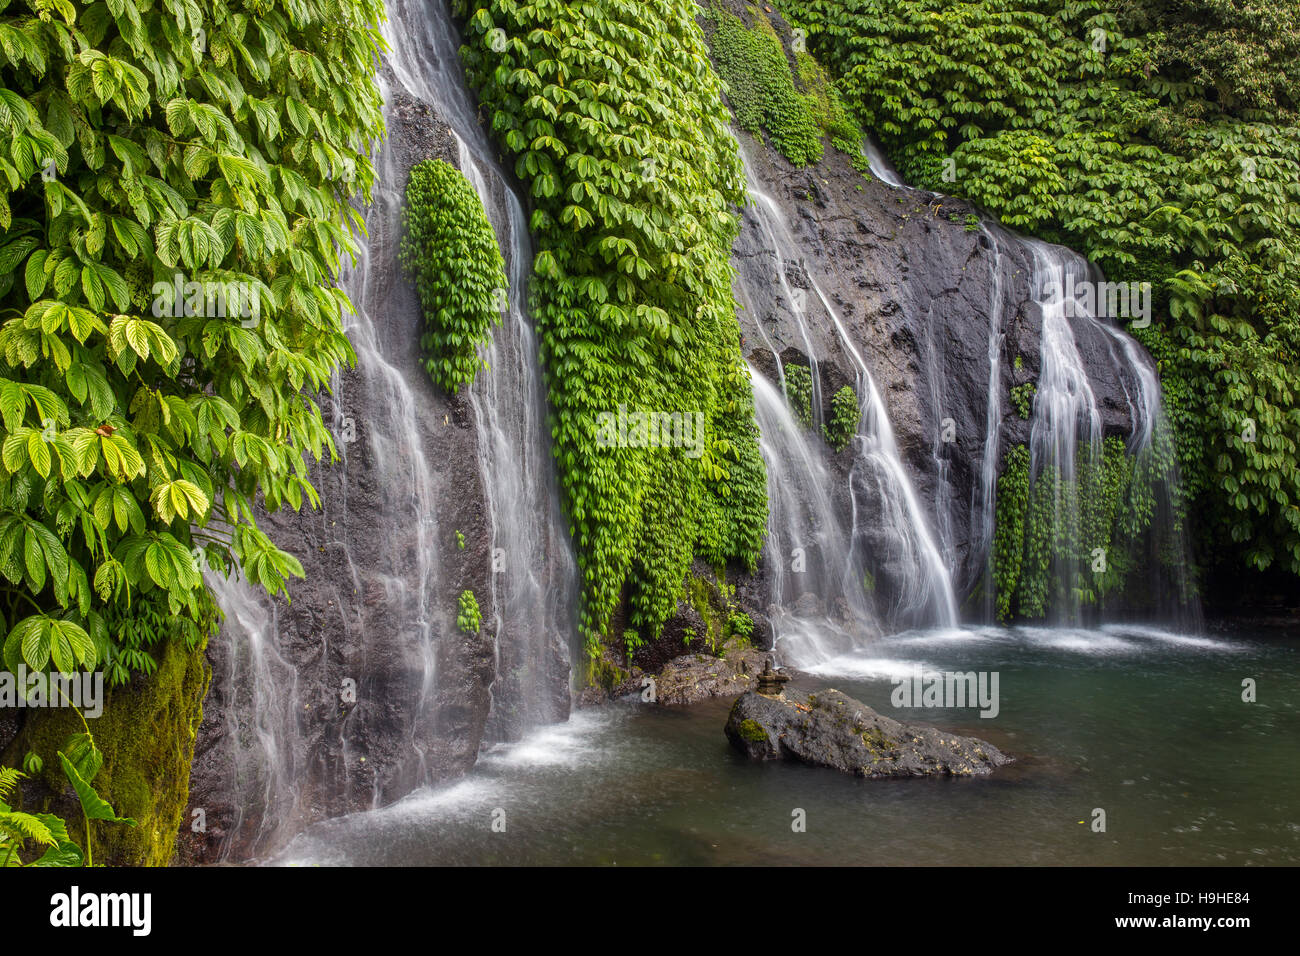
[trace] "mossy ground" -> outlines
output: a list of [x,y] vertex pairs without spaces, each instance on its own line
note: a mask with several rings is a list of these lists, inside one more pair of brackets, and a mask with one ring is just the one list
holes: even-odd
[[[135,819],[137,826],[91,822],[92,857],[96,864],[123,866],[166,866],[172,861],[188,798],[190,769],[210,673],[202,647],[190,652],[180,642],[168,641],[158,656],[158,670],[151,676],[137,675],[130,684],[108,691],[102,716],[86,721],[105,762],[92,784],[119,815]],[[57,753],[71,735],[85,730],[79,717],[66,708],[27,711],[25,724],[0,761],[6,766],[19,766],[25,753],[34,752],[43,759],[44,770],[23,795],[30,809],[46,810],[64,816],[74,841],[85,844],[85,821],[69,785],[61,772]]]

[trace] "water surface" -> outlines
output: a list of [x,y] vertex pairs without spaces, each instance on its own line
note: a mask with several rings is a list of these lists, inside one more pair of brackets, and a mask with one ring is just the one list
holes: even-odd
[[[1100,629],[984,628],[901,634],[820,666],[794,682],[802,690],[833,686],[888,715],[983,737],[1019,759],[985,778],[868,781],[793,763],[749,763],[731,750],[722,732],[729,700],[670,710],[632,702],[584,711],[515,745],[490,747],[469,777],[445,787],[418,791],[392,807],[326,821],[301,834],[273,862],[280,864],[425,865],[455,864],[590,865],[702,864],[979,865],[1271,865],[1300,863],[1300,816],[1295,803],[1300,776],[1300,639],[1188,636],[1153,628],[1114,626]],[[981,719],[977,710],[892,708],[890,674],[916,666],[943,671],[998,671],[1001,708],[996,719]],[[1258,702],[1241,701],[1244,678],[1257,681]],[[1106,811],[1106,832],[1092,831],[1093,809]],[[807,832],[792,832],[792,812],[805,811]]]

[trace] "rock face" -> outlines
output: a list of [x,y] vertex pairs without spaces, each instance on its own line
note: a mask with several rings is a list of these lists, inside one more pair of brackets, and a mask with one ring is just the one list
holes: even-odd
[[[993,386],[1000,397],[999,431],[995,451],[999,465],[1008,446],[1028,441],[1031,422],[1021,418],[1007,398],[1011,387],[1039,379],[1042,314],[1031,293],[1032,255],[1014,234],[980,225],[980,212],[968,202],[919,190],[894,187],[857,171],[846,156],[828,146],[822,162],[800,169],[748,133],[737,133],[753,187],[776,203],[795,252],[778,257],[758,206],[742,210],[742,229],[733,251],[744,353],[753,366],[778,385],[774,355],[804,365],[811,354],[820,365],[824,416],[838,387],[855,382],[855,365],[814,285],[822,291],[869,370],[886,405],[904,463],[942,551],[948,555],[959,604],[976,588],[984,568],[978,495],[988,427],[991,363],[990,342],[995,330],[1002,336]],[[1129,401],[1110,345],[1098,330],[1076,322],[1077,346],[1096,398],[1104,435],[1128,435],[1133,429]],[[852,455],[827,453],[828,465],[848,486]],[[789,49],[790,31],[775,13],[767,14]],[[802,328],[785,287],[801,298]],[[743,1],[730,0],[731,12],[748,19]]]
[[864,704],[832,689],[808,695],[791,689],[777,697],[748,691],[731,708],[725,731],[734,747],[754,759],[789,759],[870,778],[945,775],[961,776],[985,774],[1013,759],[982,740],[955,735],[924,724],[904,724],[880,714]]
[[448,128],[427,106],[398,94],[386,108],[389,142],[382,155],[384,191],[371,211],[363,284],[352,292],[362,315],[345,323],[358,355],[357,367],[343,372],[320,405],[343,460],[313,469],[311,479],[321,496],[321,509],[258,516],[261,528],[302,562],[307,578],[291,583],[291,602],[235,590],[221,592],[227,622],[208,650],[214,676],[197,742],[186,821],[202,808],[208,829],[198,835],[182,827],[182,858],[191,861],[240,860],[274,848],[312,821],[394,801],[423,783],[454,777],[472,767],[483,738],[495,668],[490,629],[467,635],[456,627],[458,597],[465,588],[475,591],[485,623],[493,620],[489,518],[479,466],[478,437],[469,400],[435,390],[421,364],[419,304],[397,261],[400,201],[411,166],[429,157],[457,164],[457,146]]

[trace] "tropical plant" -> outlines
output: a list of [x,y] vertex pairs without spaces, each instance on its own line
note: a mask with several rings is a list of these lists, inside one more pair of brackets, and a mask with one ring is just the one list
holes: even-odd
[[347,224],[363,224],[348,198],[370,191],[369,141],[381,134],[380,94],[369,80],[381,47],[378,0],[334,0],[313,4],[197,0],[177,7],[146,0],[0,0],[0,449],[0,612],[6,665],[69,670],[105,666],[115,683],[153,666],[150,646],[172,637],[197,647],[218,616],[201,572],[239,569],[252,582],[278,592],[302,566],[258,529],[253,509],[317,504],[306,457],[333,456],[333,443],[310,393],[327,387],[332,371],[354,357],[339,321],[348,299],[334,284],[341,252],[355,249]]
[[[54,814],[17,812],[4,801],[26,774],[12,768],[0,768],[0,868],[14,866],[56,867],[93,866],[91,820],[136,826],[135,821],[118,815],[93,787],[92,782],[104,762],[87,727],[86,732],[74,735],[57,755],[64,774],[83,809],[85,851],[70,837],[66,821]],[[29,842],[45,850],[41,855],[24,863],[21,855]]]
[[458,602],[457,626],[464,634],[477,634],[481,627],[482,618],[480,608],[473,591],[466,589],[461,592]]
[[861,409],[857,393],[852,386],[844,385],[835,394],[832,399],[832,414],[830,420],[823,424],[823,435],[828,444],[837,452],[842,451],[856,434],[861,417]]

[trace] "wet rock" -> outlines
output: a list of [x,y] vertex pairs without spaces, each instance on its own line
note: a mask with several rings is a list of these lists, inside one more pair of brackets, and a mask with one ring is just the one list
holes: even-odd
[[734,747],[754,759],[788,759],[870,778],[939,775],[965,776],[988,773],[1013,759],[981,739],[961,736],[923,724],[905,724],[882,715],[866,705],[833,689],[809,695],[792,689],[776,697],[749,691],[737,700],[730,711],[725,732]]
[[767,657],[766,653],[738,641],[724,647],[722,656],[706,654],[685,655],[666,664],[656,678],[656,698],[658,703],[666,705],[679,705],[692,704],[709,698],[729,696],[745,693],[753,687]]
[[[991,329],[1004,335],[995,389],[1001,398],[998,462],[1010,446],[1027,440],[1031,423],[1020,418],[1007,396],[1012,385],[1038,377],[1042,314],[1030,295],[1030,257],[1013,235],[1002,232],[996,243],[976,225],[981,213],[964,200],[890,186],[854,169],[846,156],[828,146],[821,163],[798,169],[760,140],[744,132],[737,134],[759,188],[775,201],[799,251],[798,262],[784,262],[783,274],[793,289],[810,289],[814,278],[838,313],[846,335],[867,365],[887,408],[902,458],[941,550],[952,554],[958,603],[978,587],[984,568],[978,495],[988,420]],[[803,305],[810,337],[806,339],[782,285],[775,252],[755,209],[746,207],[733,253],[744,353],[760,374],[777,383],[774,355],[805,364],[810,350],[820,363],[825,405],[839,384],[854,382],[855,365],[819,296],[809,292]],[[1098,330],[1077,322],[1078,344],[1107,436],[1131,433],[1130,407],[1110,344]],[[828,466],[847,483],[853,455],[828,453]],[[868,552],[887,553],[887,540],[864,540]],[[726,0],[728,9],[747,19],[743,0]],[[883,600],[898,585],[878,574]],[[783,38],[789,31],[777,14],[767,14]],[[864,538],[871,539],[874,515],[863,515]]]
[[[321,509],[258,514],[259,526],[303,563],[307,578],[291,583],[291,601],[260,598],[262,622],[229,621],[207,651],[214,675],[197,736],[186,819],[203,809],[208,829],[198,836],[182,828],[185,861],[241,860],[267,851],[316,820],[395,801],[424,783],[453,779],[473,766],[485,734],[494,677],[491,529],[479,467],[478,436],[469,400],[437,390],[422,367],[420,303],[397,263],[398,226],[387,221],[370,236],[367,296],[378,342],[358,342],[359,366],[341,371],[331,394],[318,397],[325,422],[334,432],[342,461],[312,468],[311,480],[321,495]],[[402,187],[412,165],[431,157],[458,164],[457,144],[448,127],[429,108],[397,91],[388,107],[389,162]],[[273,684],[294,703],[292,753],[278,753],[273,767],[258,755],[258,733],[249,716],[259,711],[250,689],[249,626],[263,629],[256,639],[275,642]],[[458,597],[464,588],[475,591],[484,623],[478,634],[464,634],[456,625]],[[432,473],[436,528],[428,523],[410,488],[421,467]],[[390,407],[407,400],[413,406],[414,440],[389,431]],[[436,561],[435,594],[425,603],[416,570],[423,559]],[[377,370],[378,351],[410,390],[404,397]],[[555,681],[560,716],[568,713],[567,678]],[[436,674],[436,688],[423,687],[429,672]]]

